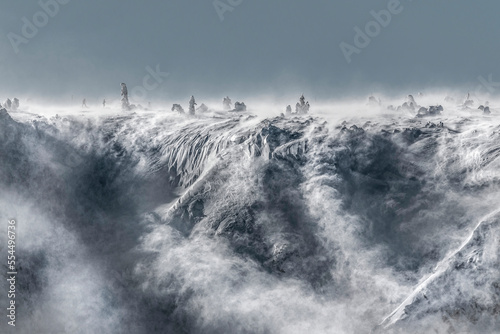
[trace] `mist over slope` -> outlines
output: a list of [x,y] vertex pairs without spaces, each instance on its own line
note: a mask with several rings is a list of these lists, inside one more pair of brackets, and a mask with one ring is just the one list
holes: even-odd
[[[289,117],[215,112],[188,117],[170,112],[69,112],[63,115],[0,111],[0,220],[18,220],[18,333],[368,333],[372,331],[418,333],[431,328],[438,333],[492,333],[500,331],[498,191],[500,184],[500,119],[495,109],[490,116],[471,109],[446,108],[439,117],[418,118],[406,112],[362,106],[369,112],[334,118],[325,113]],[[1,251],[6,253],[6,237],[1,236]],[[345,115],[357,113],[341,106]]]

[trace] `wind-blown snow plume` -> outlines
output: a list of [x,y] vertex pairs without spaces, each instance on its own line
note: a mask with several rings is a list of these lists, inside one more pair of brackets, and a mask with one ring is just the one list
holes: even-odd
[[247,114],[208,114],[190,118],[176,113],[144,112],[102,116],[91,113],[47,118],[33,114],[0,112],[0,219],[16,218],[19,223],[19,333],[288,333],[368,333],[373,330],[417,333],[426,326],[440,332],[465,330],[471,333],[500,331],[498,264],[498,213],[481,219],[498,208],[500,129],[496,116],[452,114],[445,110],[438,120],[422,120],[395,113],[377,113],[372,117],[346,118],[343,122],[310,116],[264,118]]

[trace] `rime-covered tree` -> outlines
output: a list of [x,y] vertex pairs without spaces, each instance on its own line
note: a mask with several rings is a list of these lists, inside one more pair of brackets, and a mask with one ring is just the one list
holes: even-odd
[[474,100],[471,99],[470,94],[471,93],[468,93],[463,104],[464,107],[470,107],[474,105]]
[[128,91],[127,87],[125,83],[121,83],[121,96],[122,110],[126,111],[130,110],[130,105],[128,97]]
[[235,106],[233,111],[238,112],[246,111],[247,109],[247,107],[244,102],[237,102],[239,101],[235,102]]
[[299,114],[307,114],[309,111],[310,107],[309,102],[305,102],[305,98],[304,95],[301,95],[301,96],[298,103],[296,105],[295,112]]
[[11,110],[12,106],[12,102],[8,97],[4,104],[4,108],[8,110]]
[[231,99],[228,96],[223,99],[223,109],[226,111],[228,111],[232,109],[232,103]]
[[15,98],[14,97],[12,104],[12,110],[16,111],[17,110],[19,109],[20,104],[19,99]]
[[191,115],[195,115],[195,106],[198,104],[196,104],[194,96],[191,96],[191,98],[189,102],[189,114]]
[[182,106],[179,104],[173,104],[172,109],[171,107],[171,111],[176,111],[180,114],[184,114],[184,110]]

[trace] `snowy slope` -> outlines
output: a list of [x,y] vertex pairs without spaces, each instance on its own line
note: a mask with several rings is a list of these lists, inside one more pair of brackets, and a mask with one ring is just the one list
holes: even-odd
[[391,313],[381,324],[381,328],[387,329],[393,327],[405,328],[406,323],[415,323],[422,327],[426,327],[431,330],[434,324],[427,318],[441,318],[449,323],[446,330],[462,330],[466,329],[492,333],[497,330],[500,307],[500,215],[497,211],[482,220],[462,245],[439,263],[433,273],[421,282],[406,300]]
[[[19,302],[24,319],[20,332],[127,333],[368,333],[374,330],[419,333],[425,328],[439,332],[493,333],[500,330],[498,310],[498,203],[500,152],[500,122],[495,110],[488,117],[476,111],[447,107],[439,117],[419,119],[405,112],[370,109],[355,116],[330,116],[328,109],[318,115],[293,117],[267,117],[263,115],[212,113],[190,118],[170,112],[69,112],[63,115],[0,111],[0,220],[15,217],[21,225]],[[341,113],[345,106],[331,108]]]

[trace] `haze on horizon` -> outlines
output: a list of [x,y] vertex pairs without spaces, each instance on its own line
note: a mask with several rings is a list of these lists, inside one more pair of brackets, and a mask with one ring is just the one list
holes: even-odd
[[[312,99],[368,93],[381,90],[391,93],[412,89],[423,90],[434,87],[470,90],[481,84],[479,77],[496,83],[500,44],[497,37],[500,25],[496,15],[500,9],[499,2],[442,1],[380,0],[366,2],[317,0],[313,1],[279,0],[270,2],[242,0],[198,1],[173,0],[167,2],[156,0],[145,2],[111,0],[106,2],[94,0],[82,2],[71,0],[57,0],[58,8],[49,7],[46,23],[40,12],[44,11],[42,4],[53,4],[53,0],[42,0],[38,2],[4,2],[0,14],[0,100],[7,97],[32,95],[51,99],[72,96],[78,101],[83,97],[93,98],[118,95],[120,82],[126,82],[129,87],[143,87],[147,76],[147,99],[167,99],[194,94],[203,98],[238,94],[243,98],[250,95],[286,96],[304,93]],[[356,26],[365,31],[367,23],[376,21],[373,14],[397,5],[397,14],[393,14],[387,24],[382,24],[368,43],[347,59],[340,46],[342,42],[355,46]],[[39,19],[39,26],[29,37],[22,33],[27,20],[32,24]],[[496,94],[497,84],[484,87],[484,92]],[[165,75],[156,78],[148,73],[157,69]]]

